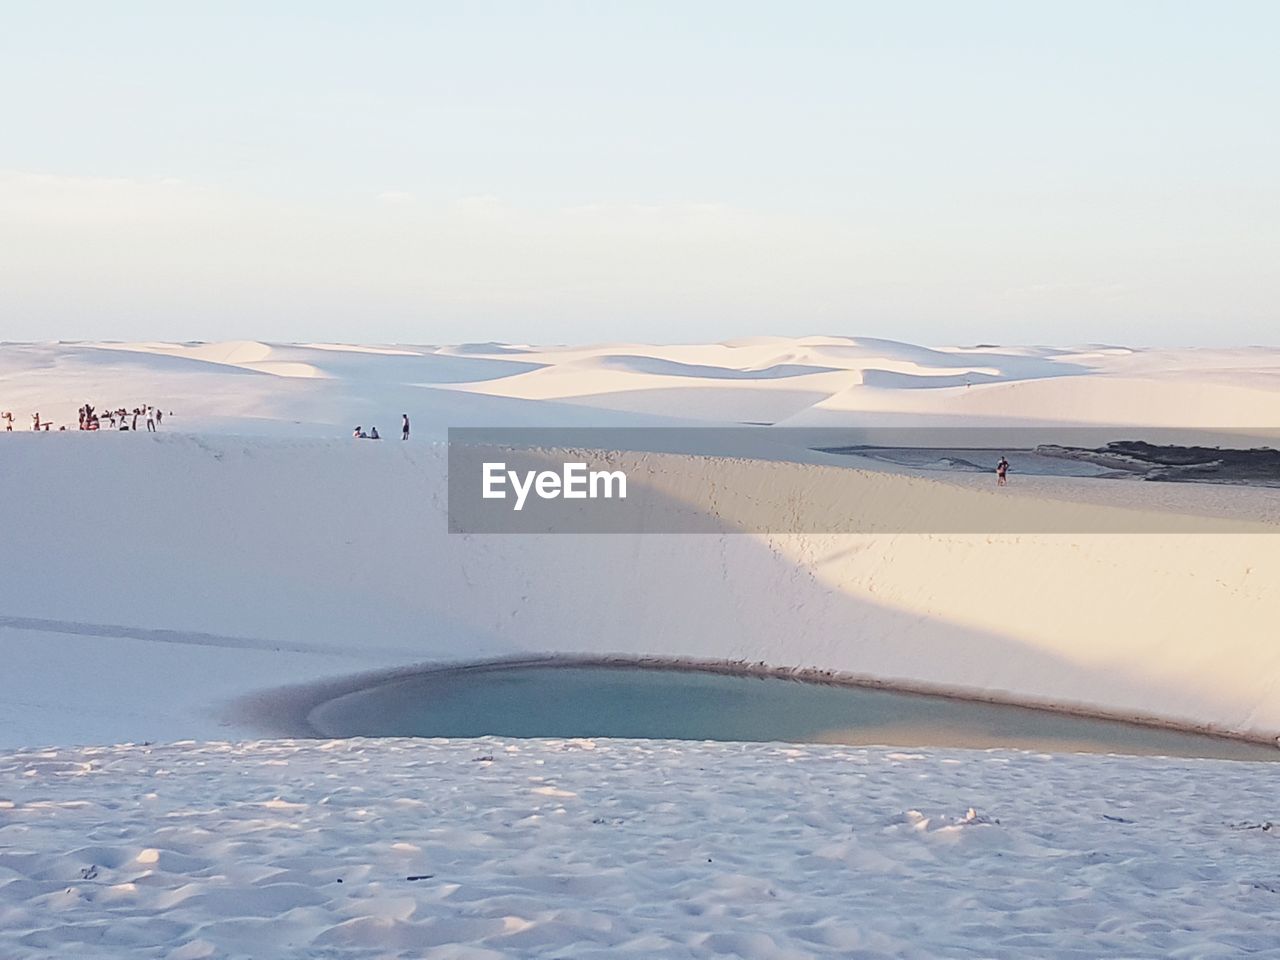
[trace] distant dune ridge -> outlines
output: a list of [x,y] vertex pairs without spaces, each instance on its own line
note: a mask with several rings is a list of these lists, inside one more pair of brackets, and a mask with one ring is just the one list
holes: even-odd
[[269,344],[254,341],[202,344],[123,343],[7,344],[0,348],[3,404],[28,418],[36,409],[57,423],[66,423],[83,402],[160,402],[180,413],[175,430],[337,436],[366,419],[391,428],[401,412],[415,411],[422,432],[473,424],[596,423],[688,421],[840,426],[904,416],[915,422],[1106,423],[1182,427],[1275,427],[1280,424],[1280,349],[1137,349],[1117,347],[927,347],[870,338],[750,338],[718,344],[670,345],[614,344],[585,347],[478,344],[439,347]]

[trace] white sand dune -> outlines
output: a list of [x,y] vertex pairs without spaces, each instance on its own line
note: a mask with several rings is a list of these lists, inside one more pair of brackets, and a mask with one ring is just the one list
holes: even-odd
[[[1024,476],[997,492],[986,475],[940,475],[816,454],[774,427],[752,431],[748,442],[711,430],[703,448],[617,453],[618,461],[692,511],[734,524],[768,510],[844,509],[860,533],[448,535],[443,432],[451,426],[722,424],[761,421],[814,425],[1074,423],[1274,428],[1280,408],[1280,350],[1148,351],[1114,347],[933,349],[864,339],[820,337],[692,345],[385,347],[262,344],[0,344],[0,409],[16,412],[18,433],[1,436],[0,747],[29,748],[0,755],[0,957],[34,957],[391,956],[1266,956],[1280,940],[1269,765],[743,745],[339,742],[31,750],[32,745],[250,738],[263,732],[236,703],[277,687],[414,664],[561,652],[761,662],[1169,722],[1261,738],[1280,736],[1280,491]],[[875,527],[877,516],[906,508],[943,521],[1053,509],[1075,518],[1079,532],[905,533]],[[30,434],[30,413],[71,425],[82,402],[172,409],[160,433]],[[394,434],[402,411],[414,418],[411,443],[350,441],[355,422]],[[1188,525],[1177,533],[1125,533],[1172,517]]]
[[952,378],[940,379],[933,390],[903,388],[927,386],[919,381],[877,371],[867,371],[874,375],[853,387],[818,402],[787,419],[785,426],[839,426],[854,422],[866,423],[866,414],[905,414],[936,418],[982,420],[986,422],[1113,424],[1195,428],[1244,427],[1271,428],[1280,422],[1280,379],[1260,371],[1247,371],[1229,381],[1214,372],[1176,372],[1159,376],[1079,375],[957,386]]
[[[725,492],[766,504],[832,504],[875,528],[869,503],[900,511],[915,498],[940,517],[1061,503],[1081,512],[1080,531],[1105,529],[1113,510],[1127,528],[1148,509],[1211,517],[1216,533],[1169,534],[648,536],[472,538],[446,535],[443,451],[416,441],[462,425],[632,425],[772,419],[788,405],[803,410],[786,421],[991,423],[1009,415],[1051,423],[1116,417],[1119,423],[1253,424],[1280,407],[1280,350],[1146,351],[1117,348],[928,348],[877,340],[815,337],[685,346],[504,347],[483,343],[459,348],[211,344],[7,345],[0,349],[0,408],[17,410],[19,433],[5,437],[0,469],[11,510],[3,545],[0,609],[9,656],[35,673],[45,650],[64,650],[68,669],[34,685],[21,673],[6,673],[8,743],[44,742],[33,716],[50,718],[49,741],[215,735],[217,707],[257,682],[233,683],[235,648],[202,646],[191,674],[226,677],[205,691],[183,679],[181,643],[166,647],[166,695],[114,713],[92,678],[99,670],[132,676],[145,689],[154,671],[108,665],[113,648],[86,641],[105,627],[227,637],[281,649],[280,683],[411,662],[534,652],[633,653],[766,661],[1163,718],[1261,736],[1280,734],[1275,694],[1280,668],[1267,626],[1280,618],[1280,538],[1231,535],[1224,523],[1277,520],[1275,491],[1023,477],[997,501],[984,476],[926,475],[884,486],[875,474],[818,465],[835,460],[758,432],[750,450],[704,442],[716,458],[637,455],[635,466],[691,506],[735,512]],[[25,410],[39,408],[46,420],[86,400],[118,397],[176,407],[163,427],[201,433],[22,435]],[[969,387],[897,388],[860,383],[867,373],[895,368],[947,379],[957,370],[1023,378]],[[355,422],[394,434],[399,412],[411,412],[416,442],[369,445],[311,437],[346,437]],[[301,363],[323,372],[317,379],[271,375],[256,367]],[[750,378],[778,367],[837,367],[834,372]],[[145,657],[150,635],[129,637],[121,663]],[[531,380],[562,384],[549,395],[521,396]],[[794,392],[790,385],[827,380],[829,389]],[[95,705],[92,710],[54,709],[58,700]],[[631,411],[617,398],[652,397]],[[728,452],[775,462],[723,459]]]
[[[0,352],[0,403],[66,423],[84,401],[130,406],[149,401],[181,412],[185,428],[218,432],[266,432],[332,436],[348,431],[369,410],[384,410],[383,425],[412,406],[424,431],[491,421],[485,414],[468,417],[470,409],[484,409],[484,401],[460,401],[447,395],[461,392],[509,401],[500,411],[514,422],[583,422],[585,413],[548,406],[552,401],[609,415],[677,418],[711,423],[780,422],[795,426],[846,426],[897,416],[923,423],[962,419],[987,422],[1094,423],[1194,427],[1273,427],[1280,422],[1280,351],[1268,348],[1159,350],[1030,347],[930,348],[870,338],[810,337],[797,339],[755,338],[719,344],[672,345],[608,344],[586,347],[544,347],[486,344],[440,347],[269,344],[255,341],[203,344],[138,343],[6,345]],[[516,414],[533,400],[538,413]],[[258,374],[261,382],[248,384],[244,374]]]
[[[1280,524],[1280,490],[1033,478],[998,492],[985,477],[913,478],[812,464],[638,453],[614,461],[700,513],[751,523],[758,502],[844,508],[859,534],[469,536],[447,534],[444,450],[425,444],[75,433],[7,437],[2,482],[22,509],[7,521],[0,614],[33,620],[5,633],[9,655],[32,666],[67,642],[58,623],[75,622],[64,670],[49,675],[7,674],[2,679],[10,724],[21,724],[35,702],[56,727],[55,742],[216,735],[218,701],[266,684],[254,673],[239,688],[204,689],[209,648],[185,671],[180,650],[163,650],[165,695],[140,698],[120,717],[96,678],[127,656],[139,692],[161,682],[142,642],[124,653],[115,645],[83,645],[103,625],[169,631],[180,646],[185,632],[244,639],[292,652],[273,679],[281,683],[400,663],[550,652],[655,654],[809,667],[1159,718],[1260,736],[1280,736],[1280,658],[1269,628],[1280,616],[1280,535],[1231,532]],[[941,530],[949,517],[1037,510],[1061,502],[1079,533],[894,534],[894,512],[934,511]],[[1150,511],[1201,516],[1202,533],[1096,533],[1139,528]],[[99,704],[102,720],[59,718],[60,701]]]

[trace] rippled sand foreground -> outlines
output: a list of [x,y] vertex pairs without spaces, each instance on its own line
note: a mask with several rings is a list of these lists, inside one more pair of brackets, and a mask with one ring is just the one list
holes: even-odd
[[1280,868],[1273,768],[1266,764],[979,752],[634,741],[481,740],[290,741],[26,750],[0,755],[0,955],[13,960],[41,957],[310,957],[346,954],[386,957],[996,957],[1232,957],[1280,944]]

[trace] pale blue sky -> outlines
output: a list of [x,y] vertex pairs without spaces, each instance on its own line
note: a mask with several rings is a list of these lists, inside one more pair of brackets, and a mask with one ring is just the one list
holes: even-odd
[[0,40],[0,339],[94,338],[598,341],[715,339],[756,334],[867,334],[926,342],[1280,343],[1280,72],[1275,54],[1280,5],[1272,2],[752,2],[78,2],[7,0]]

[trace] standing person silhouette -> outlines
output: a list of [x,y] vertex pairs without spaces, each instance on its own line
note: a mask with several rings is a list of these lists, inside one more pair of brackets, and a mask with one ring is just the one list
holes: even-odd
[[1002,455],[996,467],[997,481],[997,486],[1003,486],[1007,484],[1007,476],[1009,467],[1009,463],[1006,458]]
[[406,414],[402,414],[402,440],[408,440],[410,433],[410,426],[409,419],[406,412]]

